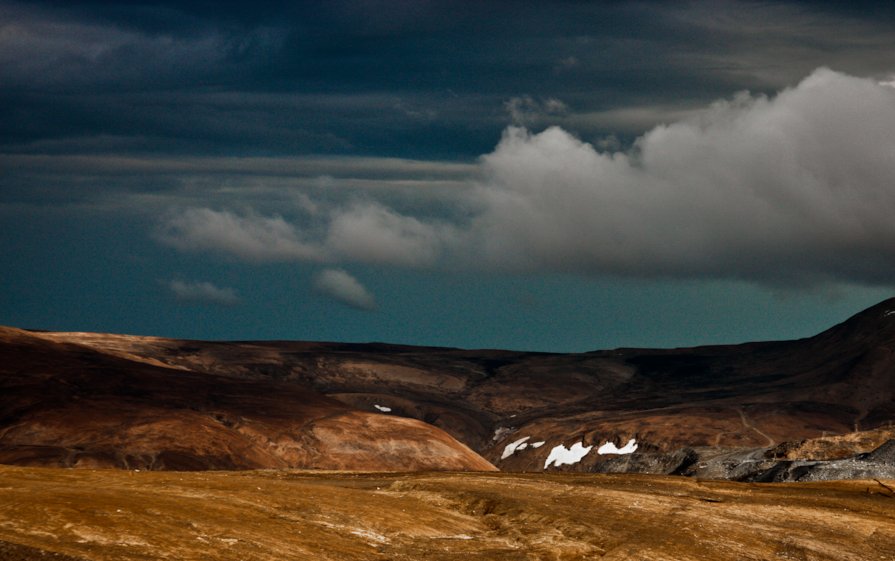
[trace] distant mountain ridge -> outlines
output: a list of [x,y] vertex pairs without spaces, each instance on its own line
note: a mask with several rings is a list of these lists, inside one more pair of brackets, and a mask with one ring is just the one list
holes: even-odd
[[[732,450],[770,450],[783,443],[885,427],[895,421],[895,299],[886,300],[815,336],[797,340],[673,349],[622,349],[565,354],[417,347],[403,345],[296,342],[206,342],[107,334],[30,332],[3,327],[0,335],[0,463],[77,465],[79,461],[122,466],[122,450],[148,449],[156,463],[142,462],[149,468],[341,467],[347,469],[463,469],[544,470],[549,456],[574,447],[580,458],[549,470],[681,472],[681,465]],[[167,426],[165,434],[189,434],[191,445],[178,444],[156,432]],[[136,416],[150,416],[155,424],[115,423]],[[414,460],[398,461],[400,447]],[[632,450],[630,454],[599,453],[603,450]],[[855,454],[870,451],[854,444]]]

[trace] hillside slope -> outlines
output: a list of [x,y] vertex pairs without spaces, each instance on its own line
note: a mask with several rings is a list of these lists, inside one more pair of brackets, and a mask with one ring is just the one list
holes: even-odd
[[267,379],[249,380],[168,367],[156,360],[122,356],[70,342],[59,342],[21,330],[2,328],[0,332],[0,463],[27,465],[193,470],[204,469],[293,468],[392,470],[494,470],[493,466],[443,431],[417,420],[361,411],[298,384]]
[[[716,451],[772,449],[783,443],[888,426],[895,420],[895,302],[892,298],[816,336],[800,340],[674,349],[622,349],[573,354],[530,353],[494,350],[469,350],[376,344],[345,344],[279,341],[261,342],[208,342],[88,333],[29,333],[33,340],[76,350],[92,360],[125,361],[128,368],[190,380],[188,393],[211,392],[199,386],[224,387],[236,414],[243,416],[251,402],[270,392],[295,393],[294,401],[306,400],[308,409],[351,411],[352,420],[371,419],[372,426],[416,420],[440,428],[500,468],[517,471],[543,470],[550,459],[565,458],[567,463],[550,461],[550,469],[597,471],[625,469],[674,472],[682,470],[692,448]],[[611,453],[636,450],[637,462],[629,462],[630,455]],[[853,446],[851,453],[869,452],[865,447]],[[0,428],[11,422],[0,418]]]

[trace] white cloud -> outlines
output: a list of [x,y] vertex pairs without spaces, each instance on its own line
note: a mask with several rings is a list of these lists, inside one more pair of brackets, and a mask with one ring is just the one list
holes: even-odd
[[318,292],[353,308],[366,311],[373,311],[378,308],[374,297],[358,280],[342,269],[325,269],[314,278],[314,288]]
[[473,222],[474,237],[483,250],[477,259],[510,267],[639,275],[722,276],[770,280],[803,280],[818,276],[869,278],[895,271],[895,92],[873,82],[822,69],[772,99],[743,93],[728,101],[719,102],[692,118],[653,129],[639,139],[632,153],[602,153],[555,126],[536,135],[520,128],[509,128],[495,151],[481,159],[489,179],[478,189],[485,209]]
[[[484,269],[548,271],[639,276],[739,278],[770,284],[819,282],[829,280],[889,283],[895,274],[895,110],[895,88],[821,68],[796,85],[772,97],[742,93],[643,134],[630,151],[615,151],[610,143],[598,149],[556,126],[535,134],[521,127],[508,127],[495,150],[479,159],[477,181],[467,181],[468,188],[450,191],[452,208],[440,215],[398,211],[376,201],[317,209],[314,225],[292,225],[281,218],[194,209],[168,219],[160,237],[178,249],[216,250],[248,259],[355,261],[416,267],[455,266]],[[519,97],[515,109],[543,103]]]
[[226,305],[236,305],[240,300],[235,290],[231,288],[220,288],[209,282],[186,282],[178,280],[171,280],[166,284],[176,299],[186,302],[215,304]]
[[217,211],[206,208],[191,208],[168,216],[161,225],[157,234],[157,239],[181,251],[209,251],[232,255],[250,261],[281,261],[302,260],[319,261],[324,258],[320,248],[301,240],[294,226],[278,216],[266,217],[252,213],[240,216],[228,211]]
[[366,203],[335,212],[329,225],[329,232],[325,245],[331,253],[350,260],[377,263],[396,264],[406,266],[422,266],[435,264],[442,251],[444,245],[451,243],[453,235],[450,228],[436,223],[427,223],[416,218],[402,215],[375,203]]

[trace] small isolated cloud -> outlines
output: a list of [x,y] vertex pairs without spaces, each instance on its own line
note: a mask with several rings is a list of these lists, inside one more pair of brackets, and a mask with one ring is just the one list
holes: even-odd
[[325,269],[314,278],[314,290],[336,301],[356,309],[366,311],[373,311],[377,309],[377,305],[374,296],[354,277],[342,269]]
[[167,283],[167,286],[176,299],[185,302],[223,305],[230,306],[238,304],[240,300],[235,290],[231,288],[220,288],[209,282],[186,282],[178,280],[172,280]]

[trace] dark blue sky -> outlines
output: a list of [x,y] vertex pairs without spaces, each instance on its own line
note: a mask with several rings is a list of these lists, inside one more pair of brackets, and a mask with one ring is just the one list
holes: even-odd
[[111,331],[195,338],[344,340],[567,351],[624,346],[670,346],[807,336],[892,294],[895,265],[895,9],[878,2],[410,2],[388,1],[276,2],[0,2],[0,324],[49,329]]

